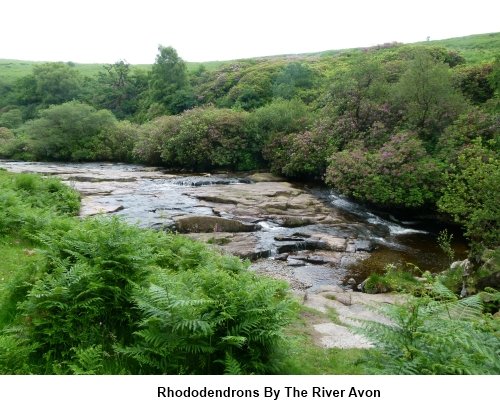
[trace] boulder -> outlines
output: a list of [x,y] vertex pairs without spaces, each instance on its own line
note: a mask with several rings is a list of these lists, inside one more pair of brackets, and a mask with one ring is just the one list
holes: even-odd
[[346,251],[347,243],[347,238],[341,238],[335,237],[325,234],[311,234],[311,236],[305,240],[305,244],[307,249],[320,250],[326,250],[344,252]]
[[212,233],[193,233],[186,235],[193,239],[207,243],[211,246],[219,248],[225,252],[244,259],[255,260],[269,257],[272,252],[268,249],[264,249],[260,244],[256,236],[250,233],[210,232]]
[[190,214],[188,215],[178,216],[173,218],[176,224],[176,230],[181,233],[190,233],[211,232],[215,231],[224,232],[252,232],[261,229],[261,225],[246,223],[230,219],[212,216],[198,215]]
[[370,252],[376,249],[377,245],[376,243],[369,239],[357,239],[354,241],[354,245],[355,251],[363,251]]

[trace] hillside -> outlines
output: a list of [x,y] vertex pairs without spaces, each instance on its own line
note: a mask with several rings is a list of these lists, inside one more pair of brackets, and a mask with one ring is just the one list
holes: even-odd
[[[440,40],[434,40],[412,43],[416,45],[442,46],[459,53],[467,59],[467,64],[476,64],[485,61],[491,61],[500,48],[500,33],[487,33]],[[0,78],[8,82],[14,80],[19,77],[29,74],[32,70],[32,66],[44,62],[38,61],[28,61],[8,59],[0,59]],[[261,58],[284,58],[292,56],[306,57],[311,56],[331,56],[342,53],[351,51],[360,48],[353,48],[351,49],[327,50],[322,52],[308,53],[293,55],[288,54],[267,56]],[[193,72],[202,64],[208,70],[214,70],[226,64],[234,63],[235,59],[226,61],[210,61],[201,63],[197,62],[187,62],[188,71]],[[90,64],[66,62],[73,65],[85,76],[92,76],[96,74],[100,71],[105,72],[101,64]],[[144,64],[132,66],[148,70],[152,65]],[[249,60],[254,58],[239,60],[242,61]]]

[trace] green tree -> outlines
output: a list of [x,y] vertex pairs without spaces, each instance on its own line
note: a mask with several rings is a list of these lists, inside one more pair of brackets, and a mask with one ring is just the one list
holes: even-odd
[[72,161],[87,160],[91,158],[92,147],[97,136],[103,131],[115,126],[116,120],[110,111],[104,110],[97,111],[93,108],[76,100],[59,105],[53,105],[39,113],[40,118],[28,122],[19,130],[28,136],[30,140],[29,149],[35,159],[52,159]]
[[312,87],[313,71],[308,66],[298,62],[292,62],[287,65],[281,73],[277,75],[272,87],[273,97],[276,98],[291,99],[296,95],[297,89],[301,88],[308,89]]
[[0,115],[0,127],[5,127],[10,129],[14,129],[18,127],[22,124],[23,120],[22,114],[21,110],[17,109],[13,109],[1,114]]
[[406,110],[408,124],[411,129],[415,129],[426,143],[427,150],[432,150],[435,145],[439,133],[448,125],[452,123],[454,118],[465,111],[466,104],[463,98],[454,88],[452,84],[449,67],[447,64],[437,61],[425,51],[416,52],[415,58],[409,64],[407,69],[393,89],[393,95],[396,102]]
[[33,73],[36,84],[36,91],[45,107],[51,104],[60,104],[77,98],[83,83],[82,75],[75,69],[63,63],[45,63],[43,64],[34,66]]
[[87,93],[88,93],[84,99],[98,109],[109,109],[119,119],[131,119],[138,112],[141,100],[147,94],[148,82],[146,71],[139,69],[132,69],[130,65],[124,59],[111,64],[103,66],[106,72],[99,72],[96,77],[86,81]]
[[179,105],[190,105],[186,100],[187,91],[190,87],[189,78],[186,63],[178,55],[176,50],[172,46],[166,47],[159,45],[155,62],[152,68],[149,84],[150,98],[151,105],[158,104],[165,107],[167,111],[174,114],[179,112]]
[[494,90],[494,98],[490,104],[493,111],[497,112],[500,111],[500,53],[495,58],[493,65],[493,70],[488,77],[489,83]]
[[[473,259],[481,255],[485,248],[500,246],[500,206],[497,201],[500,194],[500,163],[498,159],[498,154],[491,150],[492,145],[483,145],[481,138],[477,138],[470,147],[464,149],[463,153],[459,156],[457,165],[450,168],[447,184],[443,191],[443,195],[438,202],[438,206],[441,211],[451,215],[456,222],[462,225],[465,231],[464,235],[469,239],[471,249],[469,256]],[[494,140],[488,142],[493,145]]]

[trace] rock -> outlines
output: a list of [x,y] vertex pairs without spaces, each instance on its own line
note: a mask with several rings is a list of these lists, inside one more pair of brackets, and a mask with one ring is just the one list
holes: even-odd
[[286,181],[286,179],[282,177],[266,172],[268,173],[265,172],[261,173],[256,173],[249,176],[247,177],[251,180],[257,182],[282,182]]
[[309,255],[308,254],[307,260],[309,263],[316,264],[323,264],[332,265],[332,266],[337,264],[340,263],[342,257],[340,253],[320,252],[322,253],[317,253]]
[[318,222],[318,219],[313,217],[305,217],[282,215],[279,219],[283,226],[288,227],[299,227],[308,225],[313,224]]
[[355,251],[363,251],[370,252],[376,249],[377,245],[372,240],[366,239],[357,239],[354,241]]
[[121,205],[113,205],[109,206],[93,204],[87,204],[82,206],[79,215],[80,217],[91,216],[101,214],[105,214],[117,212],[125,208]]
[[185,235],[193,239],[207,243],[211,246],[217,247],[226,252],[243,259],[256,260],[269,257],[272,252],[268,249],[264,249],[260,244],[256,236],[250,233],[210,232],[212,233],[193,233]]
[[305,240],[305,244],[307,249],[321,250],[327,250],[345,252],[347,245],[347,239],[334,237],[326,234],[313,234]]
[[289,259],[299,260],[303,261],[307,261],[308,257],[307,255],[301,254],[292,254],[294,255],[289,255]]
[[259,222],[263,220],[262,218],[245,216],[233,216],[232,220],[233,219],[242,222],[251,223],[255,223]]
[[483,277],[479,278],[476,283],[477,288],[483,290],[487,287],[490,287],[496,289],[500,289],[500,271],[498,271]]
[[294,251],[304,250],[305,246],[303,242],[281,242],[283,243],[279,243],[276,245],[276,249],[279,254],[285,253],[296,252]]
[[290,183],[273,181],[263,181],[250,184],[232,184],[212,186],[200,188],[187,188],[183,193],[194,197],[205,202],[205,204],[219,211],[224,211],[233,216],[254,217],[261,219],[271,220],[288,227],[302,226],[315,223],[328,224],[340,223],[340,219],[332,215],[332,210],[319,198],[307,192],[294,188]]
[[261,229],[260,225],[244,223],[234,220],[212,216],[199,215],[189,214],[191,215],[186,215],[174,217],[173,219],[176,223],[176,230],[182,233],[191,233],[210,232],[216,229],[220,232],[252,232]]
[[305,266],[305,263],[303,261],[299,260],[292,259],[288,258],[287,262],[286,262],[288,266],[297,267],[301,266]]
[[451,269],[453,270],[466,265],[466,262],[468,262],[468,259],[467,259],[463,261],[457,261],[453,262],[450,266],[450,270]]
[[292,241],[301,242],[305,240],[306,239],[296,236],[288,236],[278,235],[274,237],[274,240],[282,242],[283,241]]
[[316,294],[327,293],[344,293],[344,291],[341,287],[333,285],[322,285],[324,286],[320,286],[316,291]]
[[275,260],[284,261],[286,261],[289,255],[288,253],[282,253],[284,254],[279,254],[274,257]]
[[322,324],[314,325],[315,330],[325,335],[321,339],[322,346],[326,348],[339,348],[343,349],[360,348],[371,348],[374,346],[362,335],[354,334],[349,328],[332,323],[324,323]]

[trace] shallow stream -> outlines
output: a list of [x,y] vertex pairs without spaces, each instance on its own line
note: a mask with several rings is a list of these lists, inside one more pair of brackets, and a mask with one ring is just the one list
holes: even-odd
[[[438,272],[444,269],[448,260],[437,244],[439,231],[450,226],[438,223],[433,216],[424,216],[409,218],[399,218],[389,212],[374,212],[324,187],[318,185],[295,182],[292,186],[305,190],[324,201],[335,216],[343,218],[345,225],[341,227],[316,224],[291,228],[284,227],[272,221],[260,221],[261,229],[254,232],[262,246],[270,250],[272,256],[276,255],[276,235],[292,236],[297,233],[322,233],[338,237],[348,238],[355,234],[376,243],[377,248],[368,253],[357,255],[346,255],[335,269],[311,265],[294,269],[298,278],[316,274],[310,284],[340,282],[345,285],[352,276],[358,283],[374,271],[382,273],[388,263],[401,264],[411,263],[424,271]],[[123,216],[129,223],[138,223],[142,227],[153,227],[159,229],[172,223],[172,217],[187,214],[214,215],[212,209],[193,197],[184,194],[187,188],[251,182],[247,173],[223,173],[202,174],[168,172],[139,165],[99,163],[76,164],[0,161],[0,167],[16,172],[32,172],[58,176],[82,193],[84,205],[102,207],[116,206],[116,212],[109,214]],[[452,229],[454,235],[452,246],[457,253],[457,259],[464,258],[466,246],[459,229]]]

